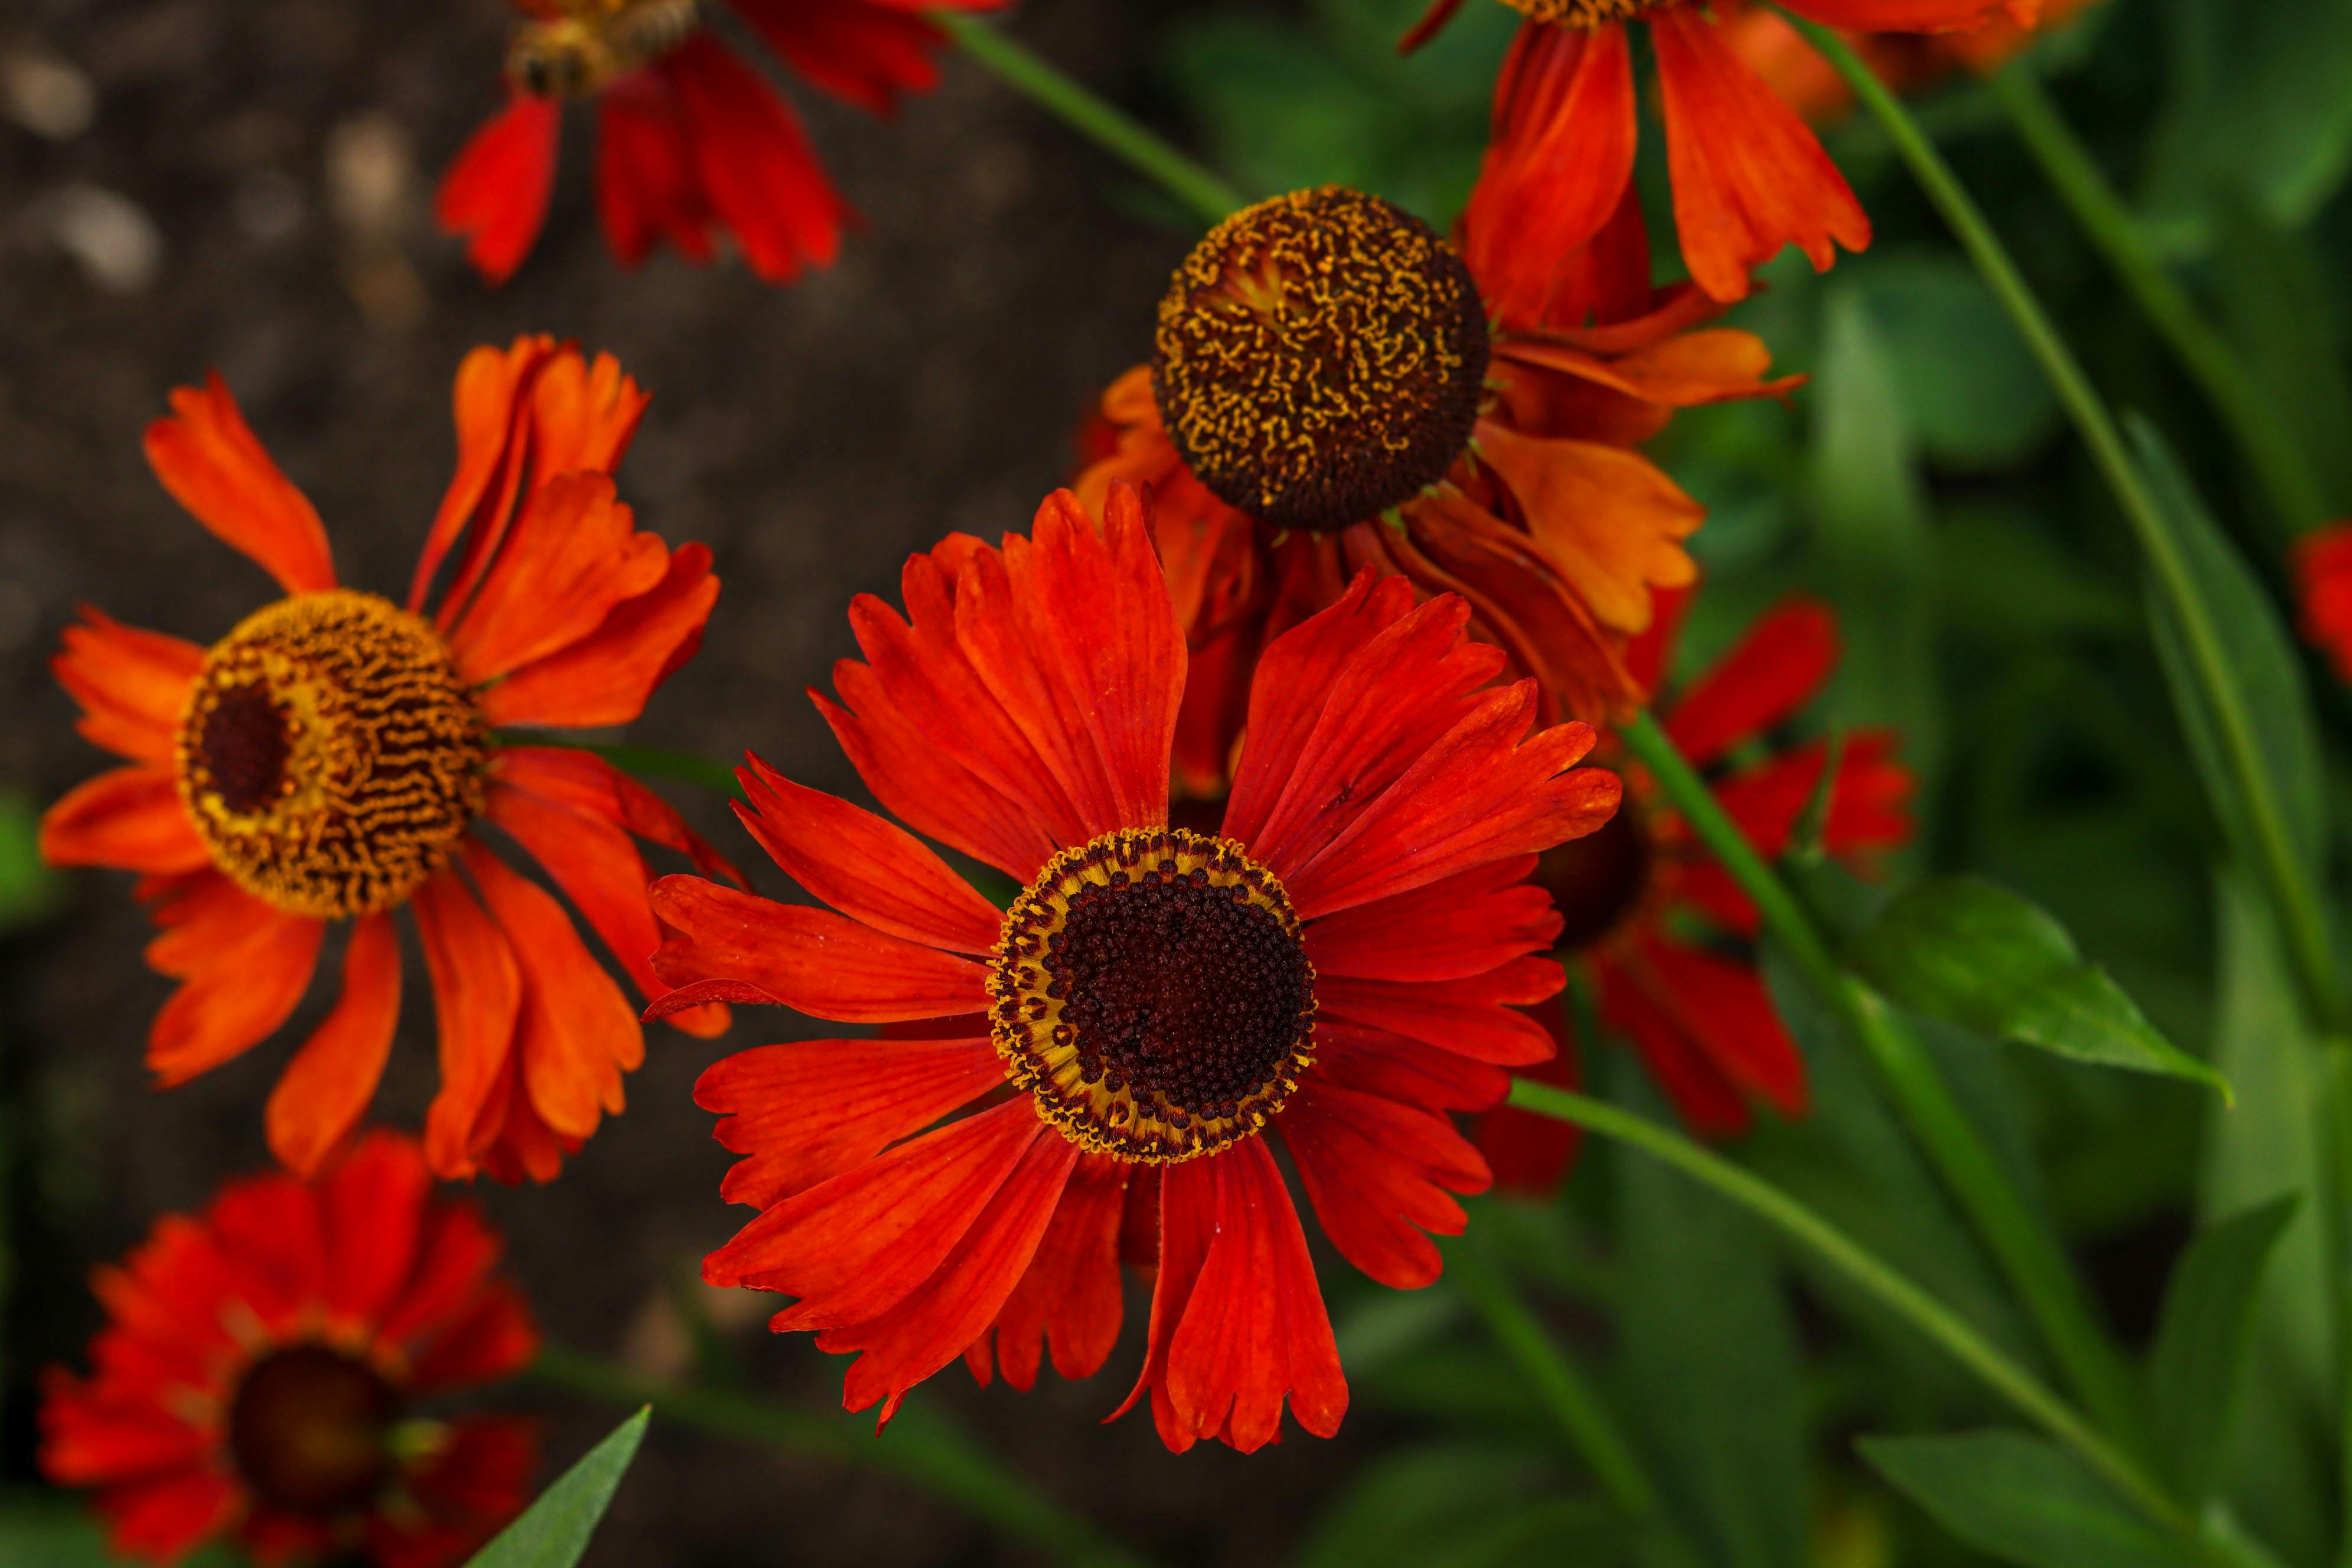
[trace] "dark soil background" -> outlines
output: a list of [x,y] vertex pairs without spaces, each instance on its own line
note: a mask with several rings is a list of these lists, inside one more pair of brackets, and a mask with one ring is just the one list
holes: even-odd
[[[10,0],[0,32],[0,792],[44,803],[102,766],[44,665],[77,601],[208,644],[274,592],[260,574],[183,515],[146,471],[138,443],[169,391],[218,367],[271,453],[320,508],[347,583],[397,591],[452,464],[449,382],[467,347],[545,330],[614,353],[656,395],[622,484],[646,527],[714,547],[725,585],[701,655],[661,692],[631,739],[727,757],[748,744],[818,786],[852,789],[850,773],[801,692],[853,649],[843,612],[856,591],[895,593],[899,561],[947,531],[1018,529],[1070,466],[1073,427],[1096,390],[1142,352],[1151,305],[1187,236],[1137,216],[1122,175],[964,60],[947,58],[943,88],[882,124],[793,86],[828,165],[866,220],[837,266],[784,289],[664,256],[630,276],[606,255],[588,205],[587,126],[575,122],[550,231],[510,286],[485,292],[428,216],[436,176],[496,98],[495,69],[511,15],[496,0],[373,5],[330,0]],[[183,1090],[152,1092],[140,1060],[147,1025],[168,988],[139,958],[147,931],[122,875],[69,876],[55,917],[0,946],[13,1253],[0,1479],[32,1478],[34,1369],[81,1354],[98,1316],[83,1282],[166,1210],[198,1205],[220,1177],[266,1165],[260,1106],[303,1024]],[[741,1220],[717,1197],[726,1159],[688,1093],[709,1061],[793,1026],[771,1012],[714,1043],[655,1030],[628,1106],[548,1188],[482,1189],[552,1339],[673,1372],[687,1354],[665,1291]],[[979,1392],[953,1367],[921,1391],[1045,1490],[1171,1561],[1241,1564],[1276,1561],[1372,1424],[1360,1412],[1339,1445],[1295,1440],[1245,1463],[1213,1445],[1171,1458],[1141,1416],[1102,1429],[1140,1353],[1139,1300],[1118,1357],[1090,1384]],[[897,1481],[827,1461],[783,1459],[659,1426],[589,1560],[604,1565],[982,1563],[1031,1559]],[[1014,24],[1023,38],[1103,89],[1152,113],[1147,59],[1168,0],[1030,0]],[[754,1298],[730,1316],[761,1390],[815,1410],[837,1402],[842,1363],[765,1335]],[[432,1089],[432,1013],[412,951],[410,996],[379,1115],[415,1127]],[[526,1390],[515,1397],[548,1412],[551,1475],[617,1417]],[[746,863],[757,853],[716,801],[668,790],[702,828]],[[70,72],[96,89],[79,113]]]

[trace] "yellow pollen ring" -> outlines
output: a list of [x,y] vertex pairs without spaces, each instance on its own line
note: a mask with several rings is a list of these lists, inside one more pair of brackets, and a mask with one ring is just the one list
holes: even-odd
[[288,913],[329,920],[379,910],[399,903],[440,868],[483,805],[488,732],[442,640],[427,623],[373,594],[334,590],[295,595],[258,610],[207,652],[184,713],[174,749],[179,793],[216,867],[245,890]]
[[[1234,842],[1178,829],[1143,829],[1108,833],[1052,859],[1007,911],[988,983],[992,1037],[1011,1083],[1034,1094],[1040,1113],[1082,1148],[1144,1163],[1170,1163],[1217,1152],[1265,1128],[1314,1058],[1314,977],[1297,916],[1280,882]],[[1117,996],[1085,994],[1087,974]],[[1105,1028],[1107,1010],[1120,1023],[1116,1034]]]

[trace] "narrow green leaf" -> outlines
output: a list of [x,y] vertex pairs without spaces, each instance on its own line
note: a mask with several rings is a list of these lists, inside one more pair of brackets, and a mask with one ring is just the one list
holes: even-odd
[[2000,1560],[2032,1568],[2193,1568],[2199,1560],[2191,1547],[2144,1523],[2113,1490],[2067,1453],[2046,1440],[2014,1431],[1994,1430],[1955,1436],[1863,1439],[1858,1446],[1866,1460],[1958,1539]]
[[2200,1081],[2230,1095],[2229,1084],[2212,1067],[2182,1052],[2163,1037],[2105,972],[2083,962],[2070,933],[2051,916],[2025,898],[1986,879],[1965,876],[1930,879],[1905,892],[1853,943],[1848,956],[1857,970],[1899,1005],[2081,1061]]
[[1641,1422],[1672,1517],[1702,1540],[1705,1556],[1729,1568],[1796,1568],[1806,1561],[1805,1426],[1794,1329],[1769,1239],[1755,1219],[1638,1150],[1621,1149],[1618,1166],[1625,1290],[1620,1318],[1625,1391],[1617,1405]]
[[2168,1288],[2151,1363],[2151,1394],[2158,1435],[2179,1481],[2200,1499],[2211,1493],[2253,1337],[2257,1307],[2271,1253],[2300,1205],[2299,1196],[2288,1195],[2235,1215],[2201,1232],[2178,1265]]
[[592,1535],[642,1443],[652,1414],[649,1405],[630,1417],[543,1492],[531,1507],[471,1559],[467,1568],[572,1568],[585,1552]]
[[[2241,555],[2221,531],[2161,434],[2143,419],[2129,420],[2142,469],[2192,579],[2208,604],[2231,689],[2220,696],[2245,715],[2295,856],[2305,868],[2322,864],[2326,848],[2324,787],[2315,720],[2301,662],[2271,597]],[[2158,650],[2190,749],[2233,847],[2251,867],[2265,863],[2255,824],[2221,744],[2221,724],[2189,657],[2188,644],[2163,595],[2150,587],[2149,612]]]
[[2208,232],[2211,205],[2226,193],[2250,198],[2279,222],[2296,226],[2317,210],[2352,166],[2352,95],[2343,89],[2352,73],[2352,8],[2334,0],[2169,0],[2173,89],[2149,148],[2147,184],[2151,209],[2177,237],[2197,238]]

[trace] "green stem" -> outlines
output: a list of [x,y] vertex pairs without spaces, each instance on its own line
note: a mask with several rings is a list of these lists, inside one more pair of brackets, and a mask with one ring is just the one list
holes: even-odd
[[1780,1189],[1665,1127],[1589,1097],[1520,1079],[1515,1079],[1509,1103],[1632,1144],[1745,1207],[1808,1248],[1954,1357],[1989,1386],[2118,1488],[2153,1520],[2193,1537],[2197,1527],[2129,1456],[2116,1447],[2073,1407],[1938,1301],[1810,1208]]
[[1617,1505],[1628,1515],[1646,1519],[1658,1513],[1659,1495],[1631,1446],[1606,1408],[1507,1279],[1486,1262],[1474,1243],[1447,1248],[1447,1273],[1484,1321],[1496,1342],[1519,1371]]
[[2133,215],[2051,100],[2029,62],[2020,61],[1995,76],[1989,86],[2015,130],[2089,237],[2231,431],[2281,520],[2294,536],[2329,521],[2324,484],[2302,447],[2280,420],[2232,345],[2203,318],[2185,289],[2160,266]]
[[2247,848],[2280,921],[2306,1009],[2326,1029],[2341,1028],[2344,1016],[2317,891],[2297,858],[2278,795],[2263,763],[2250,716],[2233,682],[2212,611],[2108,409],[1975,201],[1897,99],[1836,33],[1776,5],[1775,8],[1807,37],[1884,126],[1903,159],[2011,318],[2079,431],[2151,566],[2158,587],[2179,627],[2192,670],[2212,712],[2226,766],[2238,790],[2252,840]]
[[933,10],[925,16],[969,56],[1075,130],[1156,182],[1206,223],[1214,224],[1246,204],[1231,184],[1010,37],[1002,29],[959,11]]
[[633,1408],[650,1404],[661,1418],[706,1434],[794,1454],[822,1456],[894,1473],[944,1499],[1007,1536],[1087,1568],[1149,1568],[1145,1561],[1033,1490],[1024,1479],[998,1464],[939,1414],[912,1405],[902,1408],[887,1435],[878,1437],[864,1430],[861,1419],[815,1415],[719,1390],[685,1386],[646,1376],[559,1345],[545,1344],[530,1374],[535,1381],[576,1395]]
[[1878,997],[1841,966],[1807,910],[1756,849],[1654,718],[1645,711],[1616,731],[1630,753],[1646,766],[1684,818],[1759,909],[1764,925],[1868,1056],[1914,1133],[2012,1284],[2074,1387],[2109,1431],[2137,1447],[2146,1447],[2145,1426],[2131,1375],[2100,1326],[2062,1246],[2034,1208],[2028,1205],[1953,1095],[1924,1046]]

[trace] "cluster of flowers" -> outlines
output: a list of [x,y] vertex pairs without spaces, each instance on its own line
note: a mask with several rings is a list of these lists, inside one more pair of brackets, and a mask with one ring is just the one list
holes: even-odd
[[[278,1033],[310,992],[331,928],[341,933],[341,992],[292,1054],[263,1115],[282,1173],[230,1184],[200,1217],[173,1216],[97,1289],[110,1316],[87,1379],[55,1373],[43,1412],[47,1469],[97,1489],[122,1548],[163,1560],[231,1531],[267,1561],[355,1549],[398,1568],[454,1562],[515,1511],[533,1461],[526,1426],[417,1415],[412,1399],[517,1371],[536,1343],[488,1227],[435,1179],[550,1180],[622,1100],[648,1020],[712,1037],[747,1004],[881,1030],[729,1056],[697,1088],[736,1164],[721,1192],[758,1214],[704,1265],[708,1280],[792,1297],[772,1324],[851,1353],[844,1402],[887,1419],[911,1387],[961,1358],[980,1381],[1091,1376],[1116,1347],[1127,1268],[1152,1281],[1133,1391],[1171,1448],[1336,1431],[1349,1395],[1277,1139],[1323,1233],[1349,1264],[1397,1289],[1429,1284],[1467,1193],[1555,1184],[1572,1152],[1565,1130],[1503,1108],[1513,1073],[1576,1081],[1559,998],[1570,970],[1697,1129],[1737,1131],[1758,1105],[1801,1114],[1806,1075],[1751,961],[1756,912],[1638,766],[1611,767],[1607,728],[1648,703],[1760,851],[1777,854],[1817,797],[1828,849],[1858,862],[1904,838],[1909,777],[1881,731],[1828,749],[1777,742],[1837,660],[1828,613],[1790,602],[1664,702],[1702,510],[1640,452],[1681,407],[1783,393],[1756,337],[1709,324],[1787,243],[1825,266],[1869,226],[1803,121],[1731,47],[1776,19],[1717,0],[1508,0],[1528,17],[1499,80],[1486,165],[1451,238],[1374,195],[1324,187],[1235,212],[1186,257],[1160,305],[1150,359],[1106,392],[1072,485],[998,544],[954,534],[906,563],[899,606],[862,595],[823,715],[886,817],[746,760],[737,817],[810,902],[772,902],[626,773],[544,732],[625,724],[694,651],[719,595],[709,552],[640,531],[614,479],[647,399],[616,363],[539,337],[472,353],[456,377],[457,468],[402,601],[340,584],[324,529],[216,383],[175,394],[146,451],[169,491],[286,591],[207,648],[86,613],[55,662],[89,739],[125,759],[49,811],[42,847],[52,862],[131,869],[159,928],[148,961],[177,983],[148,1043],[158,1084],[183,1083]],[[520,266],[543,220],[564,99],[597,100],[603,221],[625,262],[664,237],[698,260],[723,228],[763,277],[831,258],[846,215],[787,110],[688,0],[536,0],[509,62],[513,98],[452,169],[441,208],[493,280]],[[894,0],[732,0],[739,16],[815,84],[874,109],[933,79],[936,29]],[[396,1032],[403,908],[413,917],[436,1007],[440,1082],[419,1136],[361,1130]],[[1656,58],[1686,283],[1658,289],[1631,178],[1637,120],[1627,34],[1643,23]],[[1833,26],[1925,31],[2031,22],[2020,0],[1790,0]],[[999,909],[931,846],[1003,871],[1021,890]],[[699,873],[651,877],[639,841],[683,857]]]

